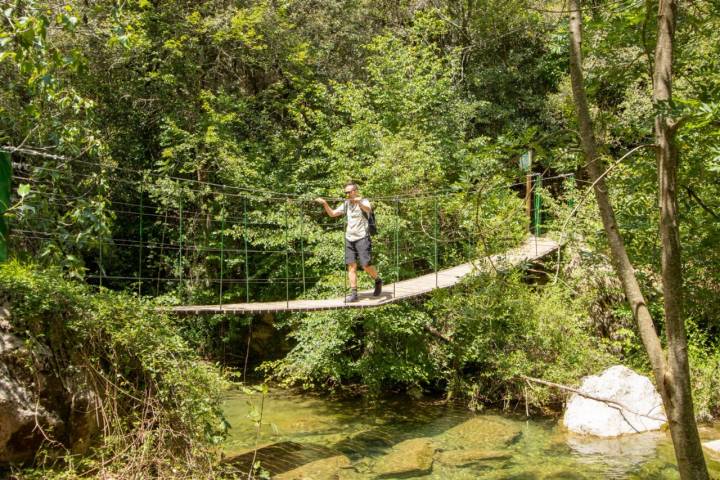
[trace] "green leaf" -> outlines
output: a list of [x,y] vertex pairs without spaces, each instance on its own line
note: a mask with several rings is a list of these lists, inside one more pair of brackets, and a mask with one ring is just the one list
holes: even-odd
[[30,193],[31,189],[29,184],[20,184],[17,189],[17,194],[23,199]]

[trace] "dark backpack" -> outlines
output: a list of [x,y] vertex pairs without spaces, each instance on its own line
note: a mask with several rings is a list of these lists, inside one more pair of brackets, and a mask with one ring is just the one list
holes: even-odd
[[[361,213],[368,223],[368,234],[372,236],[372,235],[376,235],[378,231],[377,226],[375,215],[373,210],[368,214],[361,209]],[[346,213],[349,206],[349,201],[346,201],[345,203]]]
[[363,211],[362,212],[363,216],[365,217],[368,222],[368,231],[369,235],[376,235],[378,231],[377,228],[376,220],[374,212],[374,210],[370,210],[372,211],[368,214]]

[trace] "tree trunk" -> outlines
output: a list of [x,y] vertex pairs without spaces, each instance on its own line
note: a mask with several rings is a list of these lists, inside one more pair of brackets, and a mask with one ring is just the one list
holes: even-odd
[[[578,0],[570,0],[570,70],[573,94],[580,130],[581,141],[589,175],[595,184],[594,191],[611,252],[611,258],[638,326],[642,341],[649,356],[655,379],[668,419],[681,478],[686,479],[707,479],[708,475],[694,417],[687,359],[687,345],[681,311],[681,269],[675,193],[678,152],[673,143],[673,124],[662,117],[661,128],[656,118],[656,134],[658,153],[661,207],[661,231],[663,243],[663,281],[669,349],[667,360],[619,231],[604,179],[602,162],[599,156],[584,88],[581,47],[582,16]],[[675,22],[673,0],[661,0],[660,7],[658,46],[656,51],[655,82],[662,81],[667,92],[666,103],[670,98],[670,88],[672,53],[672,38]],[[663,10],[669,10],[669,14],[663,14]],[[657,101],[657,90],[653,96]]]
[[702,479],[709,478],[695,419],[691,389],[686,336],[683,313],[682,270],[677,205],[677,173],[679,161],[679,153],[675,142],[676,124],[669,116],[672,99],[672,71],[673,49],[677,5],[675,0],[659,0],[658,30],[653,81],[653,101],[656,109],[655,128],[656,149],[659,187],[662,283],[666,331],[668,342],[668,374],[666,378],[673,408],[666,408],[680,473],[682,478]]
[[649,311],[621,237],[605,182],[603,178],[603,163],[597,152],[597,147],[585,93],[582,70],[581,39],[582,20],[577,0],[570,0],[570,30],[571,34],[570,51],[570,68],[573,96],[579,123],[581,142],[587,165],[588,174],[595,184],[594,191],[611,252],[611,258],[617,274],[622,284],[624,292],[638,325],[643,343],[649,355],[660,393],[664,398],[664,391],[662,379],[666,369],[663,350]]

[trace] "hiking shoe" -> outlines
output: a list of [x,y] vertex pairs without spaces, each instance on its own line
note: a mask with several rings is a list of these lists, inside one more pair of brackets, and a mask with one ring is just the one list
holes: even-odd
[[379,296],[382,292],[382,287],[383,283],[381,279],[379,277],[375,279],[375,284],[374,289],[373,296]]
[[351,291],[351,294],[345,297],[345,302],[348,303],[356,302],[359,299],[357,291]]

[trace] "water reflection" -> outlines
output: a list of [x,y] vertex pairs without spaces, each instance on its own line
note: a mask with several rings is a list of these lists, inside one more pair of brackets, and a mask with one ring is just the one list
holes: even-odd
[[565,441],[580,464],[603,465],[608,475],[614,478],[624,478],[636,465],[641,464],[657,457],[657,451],[659,444],[667,441],[666,434],[661,432],[647,432],[643,433],[612,438],[600,438],[577,435],[570,433],[566,435]]

